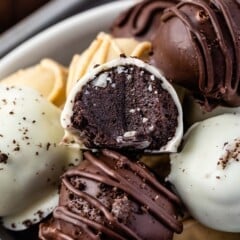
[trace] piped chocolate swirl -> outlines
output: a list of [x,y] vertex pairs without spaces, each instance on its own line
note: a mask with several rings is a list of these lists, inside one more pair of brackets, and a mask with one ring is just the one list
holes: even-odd
[[62,179],[62,183],[59,206],[55,210],[53,215],[54,219],[48,224],[42,224],[40,230],[40,237],[43,239],[97,239],[112,240],[133,239],[140,240],[144,239],[159,240],[163,240],[172,239],[173,232],[181,232],[183,226],[176,219],[176,210],[181,204],[179,198],[158,182],[158,181],[142,164],[132,162],[118,153],[108,150],[103,150],[102,153],[96,156],[89,152],[84,153],[85,160],[78,167],[66,172]]
[[121,14],[115,21],[112,26],[111,31],[114,37],[133,37],[139,40],[151,40],[160,24],[160,18],[164,10],[169,7],[174,6],[179,0],[145,0],[140,2]]
[[[121,57],[98,67],[80,80],[73,89],[68,98],[62,114],[62,125],[65,129],[67,133],[74,135],[76,141],[80,143],[82,147],[88,148],[99,149],[103,148],[118,149],[130,151],[161,152],[175,152],[182,138],[182,109],[177,94],[173,88],[161,74],[157,69],[136,58],[129,58]],[[68,141],[68,134],[63,141]]]
[[240,28],[239,24],[240,20],[240,5],[239,1],[233,0],[212,0],[208,1],[200,0],[195,1],[183,0],[178,4],[166,10],[162,16],[162,24],[153,42],[154,48],[153,62],[163,71],[165,75],[175,83],[185,87],[194,93],[195,98],[202,102],[208,110],[219,104],[234,107],[240,106],[240,91],[239,87],[240,73],[239,61],[240,55]]

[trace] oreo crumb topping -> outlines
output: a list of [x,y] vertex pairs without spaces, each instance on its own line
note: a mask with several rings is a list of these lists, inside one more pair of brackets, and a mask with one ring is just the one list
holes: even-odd
[[8,155],[4,153],[0,153],[0,163],[7,164],[8,156]]
[[221,157],[217,163],[217,165],[221,166],[222,169],[224,169],[232,162],[239,162],[240,160],[240,139],[234,139],[234,142],[232,143],[224,143],[223,150],[224,148],[225,152],[222,157]]

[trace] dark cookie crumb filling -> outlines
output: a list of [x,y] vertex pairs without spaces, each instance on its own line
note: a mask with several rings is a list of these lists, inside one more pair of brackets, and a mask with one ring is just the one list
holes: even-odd
[[79,130],[81,139],[87,148],[103,148],[122,149],[131,150],[136,149],[141,150],[146,149],[153,150],[157,150],[166,145],[168,141],[173,138],[178,124],[178,110],[171,96],[162,86],[162,81],[145,69],[132,65],[123,65],[102,72],[84,86],[81,92],[76,95],[73,110],[73,114],[71,120],[73,127]]

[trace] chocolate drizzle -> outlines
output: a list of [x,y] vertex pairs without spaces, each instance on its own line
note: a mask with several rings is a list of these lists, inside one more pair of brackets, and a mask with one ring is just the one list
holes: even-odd
[[[163,60],[165,56],[163,52],[172,47],[173,42],[170,38],[170,44],[166,43],[163,47],[156,36],[154,43],[155,52],[153,57],[156,65],[164,71],[167,76],[174,82],[192,90],[196,98],[204,103],[206,108],[209,109],[217,104],[229,106],[240,106],[240,94],[239,83],[240,77],[239,73],[240,69],[239,64],[240,52],[240,29],[239,25],[240,19],[240,6],[239,2],[232,0],[213,0],[209,1],[199,0],[196,1],[184,0],[178,4],[166,10],[161,19],[163,22],[158,34],[162,37],[164,28],[168,32],[180,21],[189,33],[189,37],[182,46],[178,44],[173,47],[176,49],[175,56],[168,55],[169,58],[179,58],[181,51],[185,51],[182,47],[190,46],[189,52],[191,56],[190,61],[193,59],[194,63],[186,63],[190,65],[188,66],[180,59],[177,60],[185,66],[180,64],[176,70],[175,66],[167,69]],[[182,68],[189,70],[189,77],[192,77],[191,85],[195,85],[193,87],[183,78],[177,73]],[[193,65],[197,65],[198,70],[192,68]]]
[[114,23],[112,27],[112,34],[116,37],[134,37],[140,40],[151,40],[151,39],[160,23],[160,18],[162,14],[164,9],[172,6],[178,2],[180,2],[176,0],[146,0],[137,4],[119,16]]
[[[182,229],[181,223],[177,221],[173,205],[180,206],[181,202],[177,197],[158,182],[152,174],[140,163],[134,163],[118,153],[108,150],[103,150],[102,155],[97,158],[92,153],[88,152],[83,153],[88,164],[85,166],[69,170],[63,177],[62,182],[62,188],[65,192],[73,194],[76,199],[80,199],[93,208],[97,210],[99,216],[103,216],[100,221],[83,216],[80,212],[70,208],[64,201],[54,210],[54,220],[64,222],[73,225],[87,236],[87,239],[115,239],[119,240],[128,239],[134,239],[138,240],[145,239],[171,239],[173,232],[181,233]],[[144,210],[143,214],[146,220],[146,224],[152,224],[159,229],[159,233],[152,233],[154,237],[146,236],[142,236],[140,231],[133,226],[130,219],[136,219],[140,213],[126,213],[129,214],[135,214],[133,218],[129,217],[125,222],[114,215],[112,208],[108,204],[86,190],[80,190],[72,184],[71,179],[75,178],[84,181],[87,187],[90,181],[108,186],[107,188],[114,189],[124,194],[124,197]],[[60,228],[53,232],[53,228],[42,225],[40,235],[45,236],[41,239],[48,239],[49,233],[56,233],[56,239],[77,239],[75,238],[60,238],[60,234],[65,234]],[[122,198],[118,196],[112,201],[120,201]],[[123,209],[128,209],[125,203]],[[82,235],[79,239],[85,239]],[[120,204],[117,208],[119,211]]]

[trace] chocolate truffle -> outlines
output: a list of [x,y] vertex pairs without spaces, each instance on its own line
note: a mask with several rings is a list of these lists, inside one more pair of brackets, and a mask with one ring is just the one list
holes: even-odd
[[105,148],[118,149],[134,151],[136,150],[148,152],[175,152],[181,140],[183,131],[181,104],[175,91],[171,85],[161,74],[156,68],[136,58],[130,58],[123,57],[99,66],[91,71],[78,81],[68,96],[61,118],[62,125],[67,134],[63,141],[69,142],[69,133],[73,135],[76,141],[80,144],[82,148],[94,148],[92,149]]
[[137,240],[145,239],[158,240],[170,240],[173,236],[173,232],[182,232],[182,224],[177,219],[177,210],[181,204],[180,199],[167,189],[167,188],[160,184],[157,180],[142,164],[132,162],[125,157],[116,152],[108,150],[104,150],[97,156],[89,152],[84,153],[85,159],[79,166],[68,171],[63,175],[59,205],[54,211],[53,218],[50,222],[41,224],[39,235],[41,239],[49,240],[52,239],[79,239],[83,240],[87,239],[122,240],[126,239]]
[[212,0],[208,1],[200,0],[193,1],[187,0],[183,0],[178,4],[166,10],[161,18],[162,22],[153,41],[153,61],[155,65],[161,69],[166,77],[176,83],[192,91],[195,97],[199,100],[209,109],[219,104],[235,107],[240,105],[240,92],[239,88],[240,70],[240,39],[239,35],[240,29],[240,5],[239,1],[231,0]]
[[128,10],[122,13],[115,21],[112,26],[111,31],[113,36],[118,37],[133,37],[139,40],[147,41],[145,40],[151,40],[160,24],[160,18],[162,14],[164,9],[172,6],[179,2],[178,0],[144,0],[135,5]]

